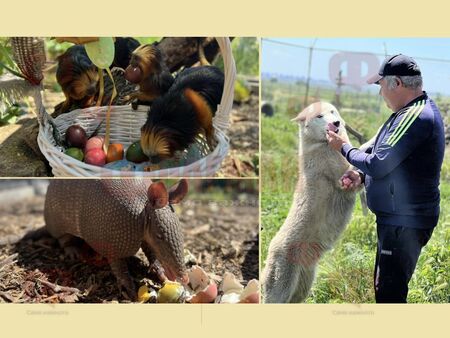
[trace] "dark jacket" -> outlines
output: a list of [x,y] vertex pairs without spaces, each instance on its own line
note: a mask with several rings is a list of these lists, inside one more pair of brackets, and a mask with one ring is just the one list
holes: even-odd
[[444,127],[442,117],[436,105],[425,93],[409,103],[397,112],[393,113],[380,130],[373,145],[364,152],[357,149],[348,144],[343,145],[341,152],[349,162],[365,174],[365,185],[367,193],[368,206],[376,215],[378,224],[403,226],[415,228],[432,228],[436,226],[439,215],[440,194],[439,189],[440,173],[444,155],[445,145]]

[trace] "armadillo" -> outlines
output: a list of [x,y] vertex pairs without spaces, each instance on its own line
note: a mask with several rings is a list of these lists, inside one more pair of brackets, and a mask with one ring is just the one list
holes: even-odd
[[160,262],[168,279],[179,280],[186,285],[188,281],[183,254],[183,235],[179,220],[171,205],[181,201],[187,193],[188,187],[186,180],[181,180],[167,192],[164,183],[132,178],[134,179],[116,179],[52,180],[47,191],[44,214],[47,231],[56,238],[68,254],[75,253],[74,240],[82,239],[98,253],[107,259],[117,280],[119,288],[123,287],[130,298],[136,299],[136,292],[126,264],[126,258],[134,255],[141,247],[151,265]]

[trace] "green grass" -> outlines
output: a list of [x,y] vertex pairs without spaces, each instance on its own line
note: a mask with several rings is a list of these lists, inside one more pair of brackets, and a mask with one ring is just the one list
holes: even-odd
[[[376,229],[374,214],[363,215],[359,198],[358,197],[351,221],[333,250],[325,254],[319,265],[317,277],[312,290],[311,296],[307,299],[307,303],[374,303],[372,280],[376,246]],[[262,182],[261,205],[262,232],[261,237],[261,260],[264,267],[269,243],[284,221],[291,205],[297,177],[298,126],[289,121],[295,114],[278,110],[273,118],[262,117],[262,147],[261,178]],[[410,289],[408,301],[412,303],[446,303],[450,301],[450,268],[450,149],[447,150],[441,175],[441,217],[430,241],[423,250],[413,277],[409,285]],[[342,114],[347,122],[363,132],[367,138],[372,137],[389,113],[384,107],[379,114],[365,114],[344,109]]]

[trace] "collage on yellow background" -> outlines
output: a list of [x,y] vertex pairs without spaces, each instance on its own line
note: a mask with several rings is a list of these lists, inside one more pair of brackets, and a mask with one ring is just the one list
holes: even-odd
[[[450,299],[450,147],[450,40],[437,28],[428,34],[399,28],[398,32],[354,31],[353,25],[364,27],[361,15],[341,23],[337,32],[323,26],[313,30],[314,17],[306,17],[293,29],[294,15],[285,9],[264,13],[240,31],[235,26],[218,28],[214,16],[202,14],[202,23],[169,27],[161,16],[146,28],[106,26],[55,29],[43,19],[51,14],[53,25],[66,25],[61,13],[67,13],[56,7],[40,19],[41,28],[12,26],[13,18],[7,18],[0,30],[0,307],[8,336],[30,336],[38,328],[55,327],[55,333],[77,321],[77,331],[96,330],[103,334],[136,335],[149,322],[152,333],[186,334],[190,336],[224,335],[234,331],[254,335],[312,333],[357,335],[348,325],[363,328],[384,321],[394,334],[427,334],[427,328],[419,325],[424,316],[442,333]],[[242,9],[223,9],[223,16],[246,22],[251,6],[241,4]],[[74,8],[77,22],[100,22],[98,17]],[[184,22],[186,14],[162,5],[174,21]],[[138,11],[133,19],[123,18],[126,25],[145,21],[145,14]],[[35,5],[30,5],[22,20],[29,23]],[[329,13],[323,13],[320,20],[337,20]],[[270,28],[270,19],[284,23]],[[116,12],[106,22],[121,18]],[[379,336],[378,329],[367,335]],[[31,325],[18,325],[24,319]],[[338,10],[335,3],[328,11]],[[275,18],[281,12],[286,19]]]

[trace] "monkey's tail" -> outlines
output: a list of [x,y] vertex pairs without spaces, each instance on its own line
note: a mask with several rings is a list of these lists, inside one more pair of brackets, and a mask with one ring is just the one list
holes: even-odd
[[199,38],[198,41],[198,55],[200,63],[203,66],[207,65],[208,66],[210,65],[209,61],[207,59],[205,54],[204,49],[201,38]]
[[42,227],[28,232],[24,235],[8,235],[2,238],[0,238],[0,246],[9,245],[13,245],[23,240],[32,240],[34,241],[46,236],[50,236],[45,226]]

